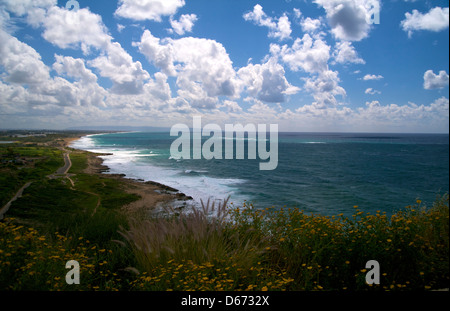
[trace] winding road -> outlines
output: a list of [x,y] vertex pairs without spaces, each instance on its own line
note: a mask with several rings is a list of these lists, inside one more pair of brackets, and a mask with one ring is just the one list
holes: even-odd
[[59,148],[64,152],[63,156],[65,165],[57,169],[57,171],[53,174],[49,175],[48,178],[58,178],[63,177],[68,179],[73,187],[75,186],[75,185],[72,179],[70,178],[71,174],[67,174],[70,169],[72,165],[70,158],[70,153],[66,150],[63,148]]
[[24,190],[30,186],[32,182],[28,182],[23,186],[19,190],[7,204],[3,206],[0,210],[0,219],[1,221],[4,217],[4,214],[8,211],[12,203],[16,200],[22,196]]
[[71,164],[70,156],[68,152],[67,152],[65,153],[64,154],[64,159],[65,165],[57,170],[55,174],[58,175],[63,175],[67,174],[67,173],[71,167],[72,163]]
[[[51,179],[62,178],[60,177],[66,178],[69,180],[72,186],[72,189],[76,186],[71,178],[69,178],[75,174],[67,174],[72,165],[70,158],[70,152],[69,152],[63,148],[59,148],[64,152],[63,156],[64,160],[64,166],[58,168],[56,173],[46,176]],[[0,208],[0,220],[4,219],[4,215],[8,211],[12,203],[23,195],[24,190],[30,186],[33,182],[28,182],[23,186],[22,186],[7,204]],[[97,202],[96,206],[93,211],[92,216],[96,213],[97,209],[100,205],[101,201],[100,195],[96,193],[90,192],[86,192],[97,197]]]
[[[69,179],[72,185],[72,187],[74,187],[74,183],[70,177],[68,173],[69,169],[70,169],[72,164],[70,158],[69,152],[68,152],[64,149],[61,150],[65,152],[63,158],[64,156],[64,162],[65,162],[64,166],[59,168],[54,174],[47,176],[50,178],[57,178],[62,176],[60,175],[64,175],[65,178]],[[23,186],[22,186],[6,205],[5,205],[1,208],[0,209],[0,220],[4,219],[4,214],[8,211],[12,203],[22,196],[25,189],[29,187],[32,183],[33,182],[28,182]]]

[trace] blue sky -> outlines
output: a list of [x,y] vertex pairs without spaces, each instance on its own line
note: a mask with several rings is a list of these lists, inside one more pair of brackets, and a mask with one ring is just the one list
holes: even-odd
[[[77,126],[125,125],[170,127],[178,123],[192,124],[192,116],[201,115],[205,121],[222,125],[228,123],[278,124],[281,131],[406,132],[448,132],[449,122],[449,1],[405,0],[388,1],[372,0],[141,0],[78,0],[79,10],[72,7],[65,9],[68,1],[44,0],[0,0],[0,128],[42,128],[61,129]],[[378,6],[380,24],[371,23]]]

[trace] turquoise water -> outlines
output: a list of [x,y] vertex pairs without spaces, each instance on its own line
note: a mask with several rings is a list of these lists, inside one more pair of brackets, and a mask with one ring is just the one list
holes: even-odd
[[210,198],[215,199],[222,199],[230,195],[232,204],[239,205],[246,201],[253,203],[255,208],[276,207],[297,207],[305,211],[330,215],[342,213],[349,215],[353,212],[353,206],[358,205],[361,210],[372,212],[379,210],[391,213],[415,202],[419,198],[426,204],[432,204],[438,194],[443,194],[449,191],[449,136],[428,134],[370,134],[330,133],[279,133],[279,156],[278,167],[272,171],[259,171],[260,159],[254,160],[176,160],[171,157],[169,148],[176,137],[172,137],[167,133],[149,133],[135,132],[96,135],[85,137],[74,143],[73,147],[90,151],[114,153],[103,158],[111,173],[124,173],[130,178],[156,181],[178,189],[188,195],[192,196],[196,202]]

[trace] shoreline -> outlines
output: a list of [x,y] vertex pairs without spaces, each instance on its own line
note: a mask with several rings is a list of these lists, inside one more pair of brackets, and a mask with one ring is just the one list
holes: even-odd
[[186,195],[179,190],[157,182],[151,181],[146,181],[139,179],[128,178],[125,174],[114,174],[106,173],[111,169],[104,164],[104,160],[99,156],[112,155],[112,153],[97,153],[72,147],[71,143],[87,135],[77,137],[64,139],[64,147],[69,148],[78,152],[86,153],[87,157],[87,166],[83,171],[83,173],[101,176],[103,178],[109,178],[117,180],[123,185],[123,189],[128,193],[138,195],[140,199],[125,205],[121,208],[127,213],[136,214],[146,217],[150,214],[164,211],[165,208],[172,208],[175,210],[181,210],[188,206],[192,198]]

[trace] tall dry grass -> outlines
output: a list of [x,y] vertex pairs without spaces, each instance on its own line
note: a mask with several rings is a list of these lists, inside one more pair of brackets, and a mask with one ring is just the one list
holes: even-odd
[[169,216],[143,220],[135,219],[131,220],[129,230],[122,230],[121,233],[129,243],[138,263],[138,270],[151,271],[155,268],[166,264],[170,261],[180,262],[185,261],[190,261],[195,264],[202,264],[206,262],[215,263],[225,260],[227,265],[235,265],[247,270],[260,260],[261,256],[268,248],[268,239],[254,230],[250,229],[243,231],[232,227],[229,221],[229,213],[227,208],[228,198],[221,202],[201,202],[202,208],[182,212],[176,216],[169,211]]
[[[308,215],[298,209],[266,210],[256,210],[247,205],[242,209],[227,208],[227,200],[217,205],[208,201],[201,209],[179,215],[132,222],[129,230],[122,233],[129,243],[137,260],[139,271],[143,273],[136,283],[136,288],[155,290],[167,289],[222,290],[250,289],[289,290],[407,290],[448,288],[449,280],[448,257],[449,243],[448,236],[449,232],[448,195],[444,195],[430,208],[423,207],[418,199],[417,205],[407,207],[389,217],[384,213],[368,214],[356,208],[353,217]],[[381,267],[381,285],[370,286],[365,282],[366,264],[369,260],[377,260]]]

